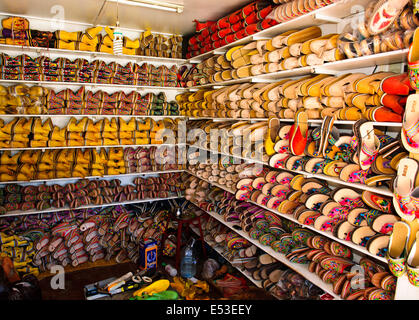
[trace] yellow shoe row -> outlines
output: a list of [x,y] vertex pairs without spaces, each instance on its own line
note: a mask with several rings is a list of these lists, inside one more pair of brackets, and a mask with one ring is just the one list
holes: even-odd
[[0,158],[0,181],[26,181],[40,179],[67,178],[74,177],[101,176],[106,174],[111,175],[126,173],[124,157],[122,148],[112,148],[107,151],[103,149],[99,152],[95,149],[87,149],[85,150],[79,149],[47,150],[43,152],[39,150],[33,151],[27,150],[11,155],[10,151],[3,152]]
[[[157,122],[150,118],[144,121],[133,118],[126,122],[122,118],[103,119],[96,122],[86,117],[78,120],[73,116],[64,128],[60,128],[52,124],[51,117],[43,122],[41,118],[16,118],[7,123],[0,119],[0,148],[54,147],[79,146],[95,146],[130,145],[155,144],[161,144],[166,140],[170,139],[170,143],[176,143],[176,135],[178,122],[168,119],[157,121]],[[171,129],[164,133],[163,129]]]

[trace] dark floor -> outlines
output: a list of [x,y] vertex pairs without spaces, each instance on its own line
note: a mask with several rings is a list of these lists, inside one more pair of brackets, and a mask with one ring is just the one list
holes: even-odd
[[[131,271],[134,273],[138,270],[138,266],[130,262],[118,264],[116,263],[106,263],[99,261],[95,264],[88,263],[80,266],[83,270],[78,270],[65,273],[65,289],[52,289],[51,284],[51,276],[45,277],[40,280],[40,284],[42,291],[42,298],[45,300],[85,300],[84,292],[83,290],[84,286],[90,284],[113,277],[119,277]],[[266,299],[270,300],[275,299],[263,289],[257,288],[248,280],[249,291],[248,289],[246,299]],[[174,266],[174,259],[164,257],[158,264],[158,271],[163,278],[172,279],[164,270],[161,266],[161,262],[165,262]],[[221,292],[210,283],[210,288],[209,297],[213,300],[217,300],[222,298]],[[134,291],[131,291],[114,296],[112,300],[125,300],[129,299]],[[208,257],[214,258],[222,263],[223,259],[214,251],[207,247]],[[198,263],[197,268],[197,279],[202,272],[202,263]],[[243,275],[233,268],[230,269],[239,276]],[[200,257],[199,261],[204,261],[203,257]]]

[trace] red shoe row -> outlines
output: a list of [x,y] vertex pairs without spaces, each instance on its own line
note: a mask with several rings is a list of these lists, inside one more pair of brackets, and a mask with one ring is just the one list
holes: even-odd
[[272,4],[268,1],[263,0],[253,2],[233,13],[216,21],[209,21],[204,23],[194,20],[196,24],[196,34],[189,40],[187,58],[189,58],[212,50],[223,46],[268,28],[279,23],[275,20],[266,18],[273,9]]

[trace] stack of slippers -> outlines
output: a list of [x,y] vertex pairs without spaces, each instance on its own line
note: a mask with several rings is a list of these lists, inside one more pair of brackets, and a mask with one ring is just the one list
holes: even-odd
[[227,188],[235,192],[236,187],[236,183],[240,180],[241,172],[246,169],[246,164],[236,165],[231,165],[226,168],[225,163],[223,164],[221,162],[213,164],[209,163],[207,164],[201,163],[194,165],[187,164],[187,170],[199,178],[209,181],[210,183],[214,183],[225,186]]
[[397,3],[397,8],[393,9],[391,14],[382,15],[381,12],[386,12],[388,4],[392,1],[382,1],[380,2],[370,1],[365,10],[365,19],[357,23],[353,29],[341,34],[339,38],[339,47],[347,58],[353,58],[408,48],[412,42],[413,33],[419,25],[419,18],[414,14],[412,4],[405,0]]
[[64,178],[78,177],[82,178],[91,176],[118,175],[126,173],[127,171],[124,161],[122,148],[116,148],[102,149],[100,152],[95,149],[83,149],[71,148],[72,149],[40,150],[25,150],[12,155],[10,151],[4,151],[1,155],[0,160],[1,164],[0,168],[0,180],[4,182],[19,181],[46,180]]
[[[338,48],[337,41],[339,34],[332,34],[322,35],[322,30],[318,27],[314,26],[298,30],[293,30],[279,34],[270,39],[253,41],[243,45],[237,45],[228,50],[225,54],[219,55],[215,55],[203,61],[196,66],[196,73],[204,76],[199,79],[199,84],[214,83],[264,74],[303,67],[316,65],[320,65],[327,62],[333,62],[345,58]],[[190,76],[194,77],[193,71]]]
[[[355,299],[368,300],[382,299],[386,300],[393,299],[396,281],[396,277],[389,272],[387,268],[373,262],[365,257],[360,260],[358,266],[353,260],[354,256],[350,249],[338,242],[329,239],[312,231],[300,227],[299,225],[252,204],[239,201],[225,193],[223,202],[213,204],[214,211],[223,216],[224,220],[231,222],[248,233],[251,238],[258,241],[263,245],[269,246],[275,251],[283,255],[293,263],[306,264],[310,272],[317,274],[324,282],[333,284],[333,292],[345,299],[351,300]],[[364,269],[362,279],[353,278],[353,267]],[[282,296],[281,291],[277,288],[272,293]],[[350,284],[360,284],[355,286]]]
[[120,205],[97,209],[88,209],[53,213],[41,219],[37,216],[32,216],[2,219],[0,231],[2,252],[10,258],[15,269],[22,274],[33,274],[37,276],[41,273],[50,271],[52,266],[56,265],[77,267],[81,264],[89,262],[93,263],[103,259],[107,261],[114,259],[118,264],[129,260],[137,264],[139,258],[138,249],[139,242],[150,236],[159,241],[167,226],[168,211],[154,208],[147,208],[146,204],[134,211]]
[[321,8],[330,4],[334,3],[336,1],[328,0],[311,2],[309,1],[289,0],[285,1],[281,0],[275,0],[272,2],[279,4],[279,6],[275,7],[272,12],[273,17],[278,23],[282,23],[293,19],[297,17],[317,9]]
[[[267,162],[269,158],[264,149],[263,141],[268,129],[267,123],[263,121],[254,123],[249,121],[227,122],[220,122],[203,120],[201,121],[195,121],[190,125],[189,129],[199,129],[204,130],[206,136],[202,138],[198,137],[192,138],[188,138],[188,142],[191,146],[210,150],[216,153],[220,152],[226,155],[230,155]],[[221,140],[217,138],[218,136]]]
[[313,174],[323,174],[341,179],[346,182],[365,184],[371,186],[387,186],[391,191],[399,162],[408,155],[404,150],[399,139],[390,136],[375,128],[372,123],[362,119],[353,124],[353,134],[340,134],[338,129],[334,127],[334,118],[326,117],[321,126],[313,129],[308,129],[301,117],[301,112],[299,112],[296,123],[292,125],[279,126],[271,121],[265,141],[265,150],[270,156],[269,165],[274,168],[282,168],[290,170],[297,170]]
[[162,171],[173,170],[177,170],[182,169],[182,165],[178,165],[175,160],[177,152],[176,148],[171,149],[159,150],[159,148],[155,146],[151,147],[139,147],[135,149],[131,147],[124,149],[124,154],[125,166],[127,169],[127,173],[149,172]]
[[60,208],[67,207],[74,209],[82,206],[93,205],[100,205],[106,203],[121,202],[153,198],[166,198],[167,196],[180,193],[180,187],[177,181],[179,175],[175,174],[162,174],[158,177],[148,178],[136,178],[132,185],[121,185],[121,181],[117,179],[105,180],[90,180],[83,179],[76,182],[63,185],[56,184],[50,185],[42,184],[38,186],[32,186],[22,187],[16,184],[9,184],[0,189],[1,195],[1,204],[0,208],[2,214],[19,211],[38,210],[42,211],[51,208]]
[[178,70],[176,66],[169,67],[165,66],[155,67],[150,64],[144,63],[140,65],[130,62],[124,65],[113,62],[107,63],[102,60],[97,60],[89,61],[83,58],[79,58],[72,60],[62,57],[54,59],[44,56],[33,58],[25,54],[12,57],[2,52],[0,61],[1,69],[1,78],[7,80],[49,81],[62,82],[98,83],[105,84],[136,85],[141,85],[160,86],[165,85],[173,87],[178,86],[177,77]]
[[152,56],[168,58],[182,58],[182,47],[183,37],[179,35],[172,35],[168,37],[161,34],[153,34],[148,27],[140,36],[140,46],[136,53],[139,55]]
[[28,148],[78,146],[104,146],[127,145],[159,144],[167,143],[176,144],[177,138],[177,132],[178,120],[167,119],[155,121],[149,117],[144,121],[133,118],[127,121],[121,118],[107,118],[99,120],[95,122],[87,117],[83,117],[79,119],[71,117],[67,124],[62,128],[52,123],[51,117],[42,122],[42,119],[38,117],[27,118],[23,117],[17,117],[7,123],[0,121],[0,144],[2,148]]
[[30,44],[29,36],[30,32],[30,25],[29,21],[25,18],[21,17],[9,17],[2,19],[1,23],[2,27],[2,36],[0,39],[0,43],[10,45],[29,46]]
[[35,276],[39,276],[39,269],[33,265],[32,261],[35,254],[35,246],[34,239],[29,232],[24,235],[13,233],[8,232],[8,223],[1,223],[0,240],[0,247],[2,254],[2,265],[4,265],[4,258],[9,259],[8,264],[15,269],[16,272],[20,275],[26,275],[31,274]]
[[183,113],[192,116],[211,117],[246,118],[257,118],[278,117],[292,120],[300,109],[305,111],[310,119],[323,119],[327,116],[334,116],[339,120],[346,120],[355,121],[361,119],[382,122],[401,122],[408,94],[413,91],[407,73],[399,74],[391,72],[378,72],[370,75],[355,73],[338,76],[321,74],[316,76],[306,76],[299,79],[285,79],[274,83],[236,84],[213,90],[207,89],[201,89],[195,92],[179,94],[176,98]]
[[[30,29],[30,21],[22,17],[13,16],[2,19],[2,36],[0,39],[0,43],[11,45],[27,46],[53,48],[68,50],[75,50],[113,54],[114,28],[108,26],[104,28],[99,26],[88,28],[82,31],[75,31],[57,30],[52,32]],[[173,35],[166,37],[160,34],[154,34],[148,29],[141,33],[139,37],[133,40],[126,36],[123,37],[123,49],[122,54],[127,55],[138,55],[155,56],[169,58],[182,58],[182,36],[177,35]]]
[[314,229],[324,232],[330,231],[339,239],[350,241],[367,249],[372,255],[385,256],[393,224],[401,219],[392,210],[390,197],[383,196],[366,191],[359,193],[352,189],[343,187],[332,190],[327,184],[314,178],[306,179],[301,175],[294,175],[287,172],[270,171],[264,175],[246,177],[238,182],[235,198],[242,201],[251,201],[267,208],[275,210],[284,215],[291,215],[302,225],[311,225]]
[[263,1],[255,1],[236,11],[216,21],[201,22],[194,20],[196,24],[196,34],[191,37],[188,41],[187,59],[223,46],[266,29],[279,23],[275,20],[268,17],[274,7],[270,1]]
[[46,102],[46,97],[48,93],[48,89],[38,86],[34,86],[30,87],[23,85],[11,85],[13,86],[6,87],[0,86],[0,114],[43,114],[47,113]]

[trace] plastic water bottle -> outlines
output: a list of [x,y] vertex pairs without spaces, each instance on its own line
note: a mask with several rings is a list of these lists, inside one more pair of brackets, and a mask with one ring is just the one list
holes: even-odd
[[180,272],[182,277],[185,278],[191,278],[195,276],[196,272],[196,259],[195,254],[193,248],[195,241],[194,237],[191,240],[186,246],[183,250],[181,255]]

